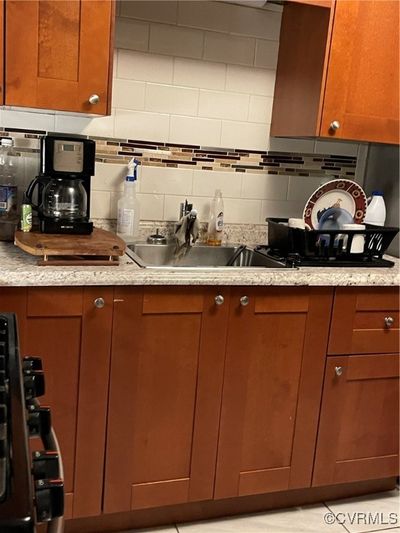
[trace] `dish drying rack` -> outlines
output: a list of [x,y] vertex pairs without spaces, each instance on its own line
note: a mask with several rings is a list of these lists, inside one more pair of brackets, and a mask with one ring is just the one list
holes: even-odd
[[[288,226],[288,220],[284,218],[267,218],[268,228],[268,246],[274,251],[287,258],[289,257],[310,260],[321,263],[347,262],[367,266],[371,265],[378,260],[382,260],[384,254],[398,232],[400,228],[390,227],[379,227],[366,224],[365,229],[355,230],[345,230],[341,229],[331,230],[307,230],[299,228],[292,228]],[[361,234],[365,239],[363,253],[352,253],[351,249],[354,236]]]

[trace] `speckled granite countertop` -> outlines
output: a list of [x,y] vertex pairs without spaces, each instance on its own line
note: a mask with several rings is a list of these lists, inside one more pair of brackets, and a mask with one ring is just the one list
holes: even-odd
[[51,266],[36,266],[36,259],[9,243],[0,243],[0,286],[63,286],[96,285],[274,285],[351,286],[393,286],[400,285],[400,259],[391,258],[396,264],[393,268],[317,268],[283,269],[243,269],[193,270],[187,269],[178,271],[168,270],[141,269],[125,255],[119,266],[102,267],[76,266],[61,267]]

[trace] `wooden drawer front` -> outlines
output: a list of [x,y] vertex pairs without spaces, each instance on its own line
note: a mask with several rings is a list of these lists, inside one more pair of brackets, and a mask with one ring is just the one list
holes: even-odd
[[342,288],[336,290],[328,351],[329,355],[346,354],[391,353],[399,351],[399,296],[397,288]]
[[[79,287],[33,287],[28,289],[27,312],[28,317],[35,317],[78,316],[82,316],[83,310],[83,290]],[[100,288],[99,293],[102,292]]]
[[143,295],[143,314],[165,314],[188,313],[201,313],[203,309],[203,305],[204,291],[201,287],[197,288],[184,287],[177,290],[173,291],[168,287],[156,287],[152,288],[146,288]]

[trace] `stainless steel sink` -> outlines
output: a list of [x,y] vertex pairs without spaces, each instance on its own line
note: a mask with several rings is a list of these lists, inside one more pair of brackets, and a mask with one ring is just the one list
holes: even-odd
[[141,243],[127,244],[127,255],[137,263],[141,268],[204,268],[208,269],[221,268],[241,268],[246,267],[261,268],[284,268],[283,264],[272,260],[260,253],[250,248],[237,245],[214,247],[202,245],[195,245],[183,256],[179,258],[175,258],[175,243],[163,245]]

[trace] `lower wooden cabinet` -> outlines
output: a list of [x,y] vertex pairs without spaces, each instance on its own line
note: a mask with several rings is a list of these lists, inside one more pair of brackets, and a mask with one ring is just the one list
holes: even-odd
[[384,354],[380,355],[356,355],[329,358],[327,362],[313,481],[313,486],[328,485],[363,480],[384,478],[398,475],[399,471],[399,354]]
[[220,431],[216,474],[215,499],[263,493],[310,486],[327,341],[332,289],[319,289],[275,287],[263,288],[232,289],[229,318]]
[[[302,287],[62,287],[0,288],[0,311],[17,312],[23,355],[41,355],[46,373],[46,395],[41,402],[50,404],[64,459],[67,517],[84,517],[194,502],[393,477],[398,465],[399,356],[394,339],[398,316],[398,297],[395,289]],[[382,321],[389,313],[394,319],[390,328],[382,328]],[[361,345],[364,351],[354,352]]]
[[[100,515],[102,500],[109,366],[113,301],[113,289],[108,287],[34,287],[28,288],[0,288],[0,311],[16,312],[19,324],[21,355],[36,355],[41,356],[45,373],[46,394],[39,402],[51,407],[52,421],[60,443],[64,466],[66,499],[66,518]],[[98,308],[95,304],[96,298],[103,298],[105,306]],[[32,442],[32,448],[41,448],[40,441]]]
[[189,288],[139,288],[116,288],[113,327],[104,502],[104,511],[108,513],[162,506],[212,498],[219,423],[219,416],[225,348],[226,326],[229,301],[222,305],[216,305],[214,298],[218,294],[228,301],[226,289]]

